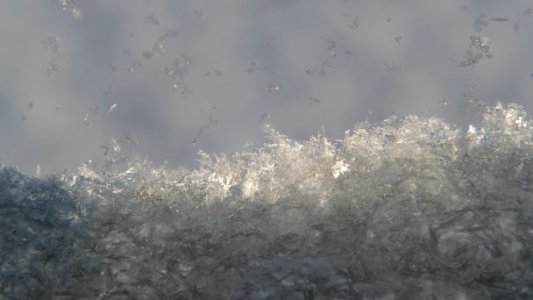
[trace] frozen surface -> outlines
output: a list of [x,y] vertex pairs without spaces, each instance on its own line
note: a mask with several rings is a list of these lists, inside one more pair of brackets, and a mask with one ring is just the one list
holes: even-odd
[[124,151],[124,142],[113,140],[106,149],[107,164],[98,168],[88,163],[75,172],[48,178],[30,178],[9,167],[2,167],[0,174],[0,299],[488,299],[532,299],[533,292],[533,121],[521,107],[513,104],[489,106],[474,101],[471,112],[478,115],[478,121],[465,128],[459,128],[433,117],[390,118],[378,124],[360,123],[346,133],[344,139],[333,141],[320,134],[305,141],[292,140],[266,125],[268,143],[259,148],[226,155],[200,154],[201,166],[194,170],[157,167]]

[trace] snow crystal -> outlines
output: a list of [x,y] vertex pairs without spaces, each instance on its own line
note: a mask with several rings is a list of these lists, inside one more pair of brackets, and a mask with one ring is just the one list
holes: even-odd
[[170,38],[174,38],[177,37],[177,32],[173,31],[168,31],[160,37],[155,41],[152,47],[152,51],[157,52],[158,52],[162,55],[166,55],[166,46],[165,41]]
[[461,62],[459,66],[462,67],[469,66],[474,67],[478,64],[481,59],[486,58],[491,59],[493,56],[493,52],[490,39],[488,37],[478,36],[473,36],[470,38],[471,42],[470,48],[466,51],[464,56],[465,60]]
[[150,24],[153,25],[160,25],[159,20],[153,15],[149,15],[145,17],[145,21]]
[[68,12],[72,15],[75,20],[81,20],[82,16],[82,12],[77,6],[75,2],[77,1],[73,0],[58,0],[58,3],[61,7],[63,11]]
[[112,103],[108,108],[104,114],[104,116],[105,116],[111,113],[118,105],[117,103]]
[[274,82],[269,83],[269,85],[268,89],[269,93],[273,94],[277,94],[279,92],[283,89],[283,85],[281,83],[273,81]]
[[42,42],[45,49],[46,48],[50,48],[51,53],[53,58],[58,58],[60,57],[59,44],[59,37],[55,36],[51,36]]

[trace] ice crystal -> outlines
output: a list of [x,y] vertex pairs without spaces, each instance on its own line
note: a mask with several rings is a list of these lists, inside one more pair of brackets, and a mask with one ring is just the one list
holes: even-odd
[[152,47],[152,51],[157,52],[158,52],[162,55],[166,55],[166,46],[165,41],[170,38],[174,38],[177,37],[177,33],[174,31],[168,31],[160,37],[155,41]]
[[392,73],[396,73],[400,71],[401,71],[402,67],[395,62],[389,62],[387,63],[383,63],[381,67],[383,71],[389,72]]
[[460,63],[459,66],[462,67],[468,66],[475,67],[479,62],[482,58],[486,58],[491,59],[493,56],[493,52],[490,39],[487,37],[477,36],[473,36],[469,39],[471,40],[471,44],[468,50],[466,51],[464,56],[465,60]]
[[149,15],[145,17],[145,21],[150,24],[153,25],[160,25],[160,24],[157,18],[153,15]]
[[484,27],[488,26],[488,24],[487,17],[484,15],[480,15],[475,21],[473,27],[475,31],[475,32],[479,33]]
[[107,115],[114,111],[114,109],[119,105],[116,103],[112,103],[108,108],[104,114],[105,117]]
[[50,63],[47,68],[47,73],[49,78],[52,79],[55,77],[55,74],[58,70],[57,66],[55,64],[51,63]]
[[143,51],[142,56],[145,60],[150,60],[152,59],[152,55],[153,56],[151,51]]
[[282,84],[278,82],[274,81],[270,83],[268,89],[269,93],[273,94],[277,94],[279,92],[284,88]]
[[360,23],[359,22],[359,18],[356,16],[355,15],[352,19],[351,23],[349,24],[349,28],[353,30],[355,30],[359,27]]
[[81,20],[82,16],[82,10],[77,7],[76,2],[75,0],[58,0],[58,3],[61,7],[63,11],[68,12],[72,15],[75,20]]
[[399,45],[401,44],[401,40],[403,39],[403,36],[398,36],[394,38],[395,42]]
[[50,48],[51,53],[53,58],[58,58],[60,57],[59,44],[59,37],[55,36],[51,36],[44,40],[43,43],[44,48]]
[[251,62],[250,66],[249,67],[246,71],[248,74],[251,74],[258,70],[261,70],[266,68],[261,66],[260,66],[255,62]]
[[188,75],[189,71],[189,67],[191,63],[191,61],[189,57],[185,55],[181,55],[181,56],[175,59],[171,65],[163,68],[162,70],[170,77],[176,77],[181,80],[183,80],[186,75]]

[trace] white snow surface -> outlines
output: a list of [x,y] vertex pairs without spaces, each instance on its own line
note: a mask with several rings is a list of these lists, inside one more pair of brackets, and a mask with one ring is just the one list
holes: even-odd
[[105,166],[97,167],[88,163],[76,171],[45,178],[29,177],[8,166],[0,170],[0,299],[533,299],[533,119],[517,104],[489,106],[478,101],[473,110],[480,119],[466,128],[460,128],[435,117],[392,117],[378,124],[362,123],[347,131],[343,140],[330,140],[322,133],[303,141],[292,140],[267,125],[268,142],[261,147],[228,155],[200,153],[201,166],[194,170],[155,167],[148,161],[127,153],[119,147],[110,147]]

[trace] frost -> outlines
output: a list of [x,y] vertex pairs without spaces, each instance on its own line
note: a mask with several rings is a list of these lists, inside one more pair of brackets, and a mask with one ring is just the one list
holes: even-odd
[[533,120],[520,106],[474,102],[480,121],[461,129],[434,117],[391,117],[377,124],[362,123],[347,131],[341,140],[332,140],[320,133],[304,141],[293,140],[265,124],[266,143],[258,148],[231,154],[208,154],[199,150],[200,167],[192,170],[157,167],[127,150],[127,139],[113,139],[104,146],[106,161],[99,167],[91,161],[58,177],[30,178],[10,168],[0,167],[0,296],[9,299],[313,299],[531,299],[533,233]]

